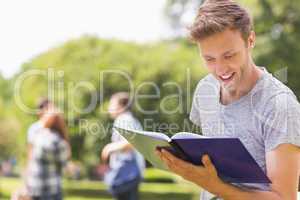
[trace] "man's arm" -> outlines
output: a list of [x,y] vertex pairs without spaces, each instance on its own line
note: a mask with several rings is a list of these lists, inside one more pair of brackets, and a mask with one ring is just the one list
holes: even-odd
[[113,142],[106,145],[103,149],[101,155],[101,157],[103,161],[107,161],[108,158],[111,153],[118,151],[129,151],[134,149],[132,145],[126,141],[120,141],[118,142]]
[[266,156],[267,167],[268,175],[272,181],[272,190],[277,191],[285,199],[297,199],[297,190],[299,182],[300,170],[300,148],[296,146],[289,144],[283,144],[278,146],[275,150],[268,152]]
[[274,150],[266,153],[267,174],[272,182],[271,187],[271,191],[267,192],[263,191],[242,191],[230,185],[223,185],[220,190],[220,196],[227,200],[235,199],[237,200],[241,199],[246,200],[250,200],[255,198],[257,200],[297,200],[297,192],[298,180],[300,168],[300,149],[294,145],[288,144],[283,144],[279,146]]
[[272,182],[271,191],[243,190],[232,185],[224,182],[217,176],[217,171],[207,156],[201,159],[204,164],[204,167],[193,165],[177,158],[170,153],[164,150],[156,152],[167,165],[171,171],[196,184],[208,191],[226,200],[288,200],[297,200],[297,187],[300,168],[300,151],[298,147],[288,144],[282,144],[274,150],[267,153],[266,158],[268,175]]

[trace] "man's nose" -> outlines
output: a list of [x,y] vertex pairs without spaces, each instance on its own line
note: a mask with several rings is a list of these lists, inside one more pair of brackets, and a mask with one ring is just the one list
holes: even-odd
[[218,61],[220,62],[217,62],[215,70],[216,70],[216,74],[219,76],[223,75],[227,73],[228,73],[228,68],[226,64],[222,62]]

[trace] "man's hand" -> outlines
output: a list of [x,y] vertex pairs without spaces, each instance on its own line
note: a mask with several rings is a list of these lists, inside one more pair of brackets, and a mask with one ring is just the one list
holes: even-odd
[[159,156],[161,160],[165,163],[170,170],[171,171],[179,175],[185,179],[194,183],[198,185],[204,189],[214,194],[218,194],[218,187],[225,183],[218,177],[217,171],[215,167],[211,161],[208,155],[205,155],[201,158],[199,158],[205,166],[197,166],[184,161],[176,157],[172,154],[166,150],[162,149],[163,150],[156,150],[156,152]]
[[111,153],[118,151],[123,151],[123,152],[127,151],[131,151],[133,148],[131,144],[130,144],[126,141],[121,141],[119,142],[113,142],[106,145],[103,149],[101,155],[101,159],[105,162],[107,162],[109,157]]
[[110,155],[112,153],[118,150],[118,145],[115,143],[110,143],[108,144],[104,147],[102,151],[101,156],[102,161],[107,162]]
[[205,167],[196,166],[177,158],[165,150],[159,151],[157,149],[157,153],[171,171],[200,186],[209,192],[227,200],[285,200],[287,199],[292,200],[297,200],[297,193],[298,179],[300,172],[299,168],[300,164],[300,152],[298,147],[290,144],[283,144],[266,154],[267,174],[272,182],[270,191],[250,190],[243,190],[225,182],[218,178],[216,169],[207,156],[202,157],[202,162]]

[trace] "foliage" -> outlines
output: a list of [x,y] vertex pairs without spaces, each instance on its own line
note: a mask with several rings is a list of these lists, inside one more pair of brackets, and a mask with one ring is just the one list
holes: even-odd
[[[99,154],[104,144],[110,140],[110,128],[112,122],[109,118],[106,111],[109,98],[114,92],[123,91],[129,91],[136,96],[135,103],[134,112],[147,130],[163,131],[171,134],[191,127],[191,123],[187,121],[194,88],[200,78],[204,76],[206,72],[201,66],[201,62],[195,47],[185,41],[165,41],[148,44],[138,44],[113,40],[103,40],[93,36],[85,36],[69,41],[62,45],[43,53],[24,64],[22,69],[11,81],[15,89],[8,113],[18,119],[21,133],[19,143],[25,144],[26,130],[30,124],[37,119],[35,112],[36,103],[42,96],[48,96],[64,112],[71,136],[73,158],[84,162],[88,166],[92,166],[99,162]],[[121,72],[128,76],[131,82],[119,74]],[[154,95],[145,99],[141,95]],[[115,70],[114,73],[108,73],[109,71]],[[130,90],[130,83],[134,90]],[[106,73],[101,78],[101,73]],[[172,123],[172,129],[168,128]],[[20,151],[18,155],[23,155]]]
[[[271,0],[237,0],[242,6],[246,7],[253,16],[254,20],[255,30],[257,34],[257,43],[253,53],[256,61],[256,64],[267,67],[273,74],[292,89],[299,98],[300,94],[300,87],[299,80],[300,70],[298,66],[300,62],[300,58],[298,54],[300,51],[300,46],[299,42],[300,36],[300,1],[295,1],[291,0],[275,2]],[[194,11],[196,16],[196,7],[201,4],[204,0],[168,0],[166,4],[165,13],[170,22],[170,27],[173,28],[174,32],[181,32],[186,28],[183,28],[187,25],[182,23],[182,18],[189,12]],[[191,7],[195,9],[189,9],[190,5],[197,5]]]
[[[0,152],[0,159],[18,155],[18,158],[24,158],[26,139],[26,132],[29,125],[37,119],[35,112],[25,111],[26,107],[34,109],[37,101],[42,96],[48,96],[58,105],[65,115],[71,136],[73,158],[91,166],[99,162],[99,154],[102,147],[110,140],[110,128],[112,123],[106,112],[109,97],[116,91],[129,91],[129,81],[119,74],[107,73],[101,79],[101,73],[110,70],[118,70],[128,75],[132,82],[134,93],[141,97],[141,95],[153,95],[152,97],[135,99],[134,113],[143,124],[145,129],[167,132],[171,134],[191,126],[189,122],[185,123],[188,117],[193,91],[198,81],[206,74],[196,48],[185,39],[180,37],[173,40],[146,44],[138,44],[113,40],[105,40],[92,36],[85,36],[66,42],[61,45],[50,49],[25,63],[19,73],[13,78],[6,80],[0,75],[0,125],[1,149],[8,149]],[[300,93],[300,86],[298,78],[300,71],[297,65],[300,61],[298,54],[300,47],[299,41],[300,37],[300,2],[291,0],[275,2],[268,0],[240,0],[239,2],[250,10],[254,17],[257,40],[256,48],[253,53],[257,64],[268,68],[292,89],[298,97]],[[201,4],[202,0],[169,0],[165,10],[176,33],[182,31],[180,19],[191,7],[195,8]],[[32,73],[41,73],[25,77],[25,81],[20,81],[23,76]],[[159,90],[154,87],[152,83],[156,84]],[[85,110],[92,101],[92,106]],[[19,84],[20,90],[15,89]],[[151,110],[156,112],[144,112]]]
[[300,38],[300,2],[288,0],[274,3],[273,1],[267,0],[263,0],[258,3],[260,14],[255,18],[256,24],[256,29],[259,39],[257,47],[259,50],[255,56],[258,64],[266,66],[293,90],[299,98],[300,94],[300,87],[299,80],[300,70],[298,66],[300,62],[300,57],[297,55],[300,51],[300,46],[298,42]]

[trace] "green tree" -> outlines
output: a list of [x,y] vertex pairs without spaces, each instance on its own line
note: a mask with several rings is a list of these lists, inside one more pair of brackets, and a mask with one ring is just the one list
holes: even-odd
[[[146,95],[153,95],[154,98],[137,99],[134,110],[138,118],[143,122],[148,118],[148,130],[164,131],[171,134],[191,125],[186,121],[189,112],[193,91],[199,79],[205,75],[206,71],[200,68],[201,64],[196,48],[182,40],[161,42],[148,44],[138,44],[113,40],[102,40],[92,36],[85,36],[78,39],[69,41],[62,45],[41,54],[25,64],[19,73],[12,80],[15,86],[23,76],[35,70],[44,75],[28,76],[21,84],[20,96],[24,104],[33,109],[40,96],[47,96],[50,90],[54,88],[53,100],[63,111],[68,122],[71,135],[72,149],[75,159],[83,161],[87,164],[92,164],[98,161],[99,153],[103,146],[110,138],[110,129],[111,121],[106,113],[109,98],[114,92],[123,91],[129,91],[130,85],[127,79],[117,74],[107,74],[101,81],[101,72],[108,70],[115,70],[126,73],[131,80],[136,93]],[[22,120],[21,129],[25,133],[30,123],[35,120],[35,115],[27,113],[17,104],[15,114]],[[89,112],[81,112],[87,107],[95,96],[97,100]],[[80,84],[90,85],[89,89],[82,87],[74,88]],[[89,122],[89,128],[82,126],[82,122]],[[165,124],[165,127],[153,126]],[[168,126],[172,123],[172,131]],[[151,110],[156,112],[142,112]],[[53,74],[54,79],[49,80]],[[23,140],[25,134],[21,135]]]
[[171,29],[176,37],[180,37],[184,36],[184,33],[188,24],[187,20],[191,20],[191,15],[195,15],[196,12],[198,8],[204,1],[205,0],[167,0],[165,6],[164,13],[166,17],[167,22],[168,22]]
[[300,36],[300,1],[291,1],[291,0],[276,2],[268,0],[263,0],[259,1],[259,14],[255,18],[257,35],[259,35],[258,45],[257,47],[259,51],[256,54],[256,59],[259,64],[266,66],[281,77],[282,79],[296,94],[299,98],[300,92],[300,84],[299,80],[300,70],[298,66],[300,62],[299,51],[300,53],[300,46],[299,42]]
[[[291,0],[277,2],[270,0],[236,0],[248,9],[254,18],[255,30],[257,34],[257,44],[254,52],[256,63],[261,66],[265,66],[274,73],[274,75],[289,86],[296,94],[299,98],[300,92],[300,84],[299,80],[300,70],[298,66],[300,62],[300,58],[298,54],[300,51],[300,46],[299,42],[300,36],[300,2]],[[185,26],[182,22],[182,18],[189,12],[193,12],[196,16],[196,9],[186,9],[191,5],[198,6],[204,1],[200,0],[168,0],[166,6],[165,12],[167,17],[174,32],[182,32]]]

